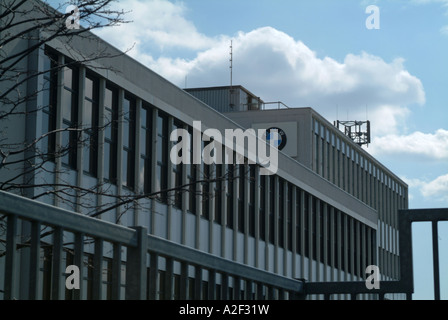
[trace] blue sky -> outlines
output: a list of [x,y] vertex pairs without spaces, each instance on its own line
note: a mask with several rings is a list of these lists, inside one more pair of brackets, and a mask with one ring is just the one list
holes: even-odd
[[[98,34],[122,50],[133,47],[129,54],[180,87],[229,85],[229,45],[233,40],[234,66],[234,83],[241,84],[266,101],[281,101],[292,107],[311,106],[331,121],[338,120],[371,120],[373,141],[367,150],[409,184],[410,208],[448,207],[448,42],[448,0],[279,0],[186,0],[182,1],[154,0],[119,0],[115,6],[130,12],[127,17],[134,22],[112,29],[103,29]],[[428,233],[425,226],[415,227],[415,237],[423,242],[415,248],[416,299],[432,298],[431,273],[428,257]],[[374,4],[380,8],[380,30],[366,29],[366,7]],[[442,224],[440,232],[440,247],[448,246],[448,225]],[[448,277],[442,275],[442,297],[448,300]],[[444,270],[448,270],[448,257],[443,256]]]

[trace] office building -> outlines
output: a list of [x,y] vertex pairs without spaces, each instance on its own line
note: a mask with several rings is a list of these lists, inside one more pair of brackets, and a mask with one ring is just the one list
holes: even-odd
[[[383,280],[397,279],[399,267],[397,211],[408,207],[408,191],[405,183],[310,107],[267,110],[262,99],[241,86],[183,90],[89,32],[83,37],[53,39],[35,49],[18,67],[37,76],[22,84],[22,92],[35,92],[35,97],[18,105],[23,115],[8,119],[2,133],[11,144],[38,139],[31,162],[23,162],[7,171],[0,171],[0,183],[8,181],[36,186],[19,189],[22,194],[46,203],[126,226],[145,226],[150,234],[227,259],[292,278],[301,278],[307,281],[343,281],[364,279],[366,265],[379,265]],[[268,176],[260,175],[260,166],[255,164],[189,165],[174,165],[170,160],[170,152],[175,142],[169,140],[173,129],[182,128],[193,134],[193,121],[201,121],[204,129],[214,128],[222,132],[226,129],[281,128],[285,140],[279,153],[277,174]],[[33,45],[33,40],[19,40],[6,49],[12,54],[19,48]],[[98,52],[111,57],[84,61]],[[46,37],[46,30],[41,30],[39,36]],[[18,155],[23,160],[31,154]],[[63,156],[50,157],[61,151]],[[127,204],[114,207],[121,201]],[[43,265],[43,278],[47,271]]]

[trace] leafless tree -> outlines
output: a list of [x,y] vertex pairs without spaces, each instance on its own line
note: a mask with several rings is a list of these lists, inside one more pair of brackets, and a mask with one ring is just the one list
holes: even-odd
[[[76,52],[76,43],[80,38],[95,41],[95,36],[90,32],[96,29],[113,27],[130,21],[125,20],[125,12],[111,9],[113,0],[89,0],[67,1],[55,9],[42,1],[32,0],[3,0],[0,4],[0,190],[17,193],[38,200],[45,196],[50,195],[75,207],[87,209],[89,216],[98,217],[117,208],[121,208],[121,215],[129,208],[137,206],[140,199],[154,199],[164,194],[168,195],[167,203],[173,202],[176,194],[190,192],[199,192],[206,201],[216,194],[211,189],[206,193],[200,188],[195,187],[203,184],[235,179],[237,175],[231,170],[222,173],[218,176],[212,172],[199,172],[196,179],[169,189],[148,193],[128,193],[118,194],[108,191],[108,185],[100,180],[97,185],[86,188],[66,182],[61,178],[57,182],[41,180],[37,183],[33,178],[39,173],[44,173],[49,170],[46,164],[67,156],[70,151],[71,145],[60,145],[53,150],[47,150],[40,147],[42,141],[50,139],[63,132],[70,132],[74,134],[77,146],[89,144],[83,133],[90,129],[78,124],[70,127],[51,130],[37,137],[10,137],[8,127],[15,123],[13,119],[31,117],[49,106],[36,104],[32,109],[24,107],[29,101],[36,99],[41,92],[47,89],[43,86],[34,86],[38,89],[30,90],[26,84],[50,72],[56,72],[75,63],[95,68],[102,65],[111,70],[113,65],[93,63],[99,60],[106,61],[124,53],[112,54],[104,47],[99,46],[90,51]],[[29,66],[28,58],[41,50],[45,50],[45,45],[56,40],[66,45],[66,51],[73,55],[73,60],[62,62],[54,60],[49,71]],[[90,197],[101,196],[106,199],[100,205],[80,200]],[[102,130],[114,125],[112,120],[95,129]],[[74,10],[65,11],[70,5],[75,6],[79,12]],[[72,24],[81,23],[79,28],[72,28]],[[27,246],[26,240],[20,245]],[[29,190],[34,190],[31,197]],[[0,226],[4,224],[0,218]],[[20,46],[20,42],[27,45]],[[61,171],[65,168],[56,168]]]

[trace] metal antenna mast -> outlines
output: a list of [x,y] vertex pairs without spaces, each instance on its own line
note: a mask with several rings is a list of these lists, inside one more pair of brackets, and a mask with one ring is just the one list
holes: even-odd
[[233,82],[233,40],[231,40],[230,51],[230,86],[232,90]]
[[230,81],[229,100],[229,105],[232,109],[234,107],[233,98],[233,40],[231,40],[230,51]]

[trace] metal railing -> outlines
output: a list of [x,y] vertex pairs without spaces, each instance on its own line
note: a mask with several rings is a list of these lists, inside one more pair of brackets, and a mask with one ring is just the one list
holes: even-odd
[[[133,300],[156,299],[283,299],[297,299],[303,291],[303,282],[281,276],[228,260],[147,234],[147,230],[143,227],[129,228],[75,213],[0,191],[0,225],[4,232],[0,232],[0,271],[5,270],[0,276],[0,296],[4,299],[39,299],[43,297],[42,291],[47,287],[47,297],[51,299],[67,299],[65,266],[69,264],[79,266],[80,278],[89,280],[80,282],[80,288],[69,292],[72,299],[102,299],[106,296],[111,299],[129,299]],[[42,261],[42,247],[51,248],[51,255]],[[107,286],[105,290],[104,264],[106,260],[109,264]],[[110,259],[104,255],[107,242],[111,248]],[[88,273],[84,269],[86,255],[90,256]],[[47,276],[43,276],[44,263],[49,264]],[[72,236],[67,244],[67,232]],[[68,263],[69,253],[72,259]],[[126,258],[122,259],[123,251]]]
[[281,101],[276,101],[278,102],[268,102],[262,103],[262,110],[267,110],[272,108],[268,108],[267,106],[276,105],[278,110],[283,109],[292,109]]
[[356,299],[359,294],[376,294],[380,300],[384,299],[386,294],[406,294],[407,300],[412,300],[412,294],[414,293],[413,274],[412,223],[421,222],[432,222],[432,228],[433,258],[434,280],[434,296],[435,300],[440,300],[439,252],[438,241],[438,222],[444,221],[448,221],[448,209],[410,209],[406,210],[399,210],[398,214],[400,269],[400,279],[396,281],[380,281],[380,289],[368,289],[365,282],[360,281],[342,282],[322,282],[306,283],[304,286],[304,295],[324,295],[325,299],[330,299],[333,294],[346,294],[350,295],[352,299]]

